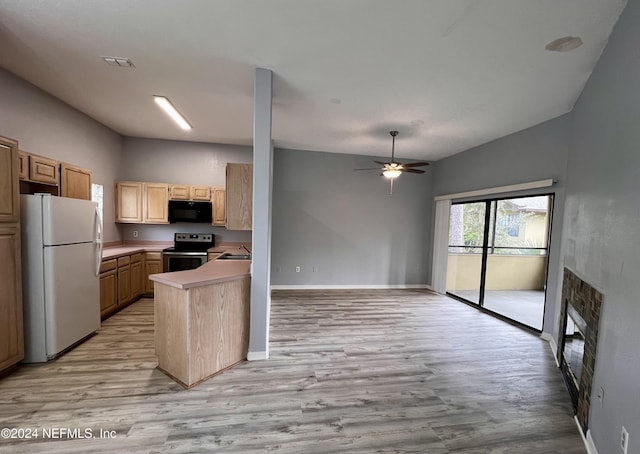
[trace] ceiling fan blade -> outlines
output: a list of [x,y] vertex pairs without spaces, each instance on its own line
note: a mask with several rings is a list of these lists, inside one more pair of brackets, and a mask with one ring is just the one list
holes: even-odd
[[365,168],[351,169],[354,171],[359,171],[376,170],[381,170],[380,167],[375,167],[377,168]]
[[388,164],[390,163],[387,163],[379,161],[374,161],[374,162],[383,166],[387,165]]
[[428,162],[411,162],[409,163],[403,163],[402,165],[405,167],[413,167],[426,166],[431,164]]
[[423,174],[426,172],[423,170],[418,169],[414,169],[408,168],[410,169],[403,169],[402,172],[413,173]]

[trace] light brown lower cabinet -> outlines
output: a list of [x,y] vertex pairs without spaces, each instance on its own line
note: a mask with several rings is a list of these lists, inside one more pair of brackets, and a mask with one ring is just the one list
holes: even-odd
[[100,276],[100,299],[101,317],[104,319],[116,311],[117,307],[118,290],[117,279],[117,259],[112,259],[108,260],[104,260],[101,265]]
[[130,267],[131,271],[131,291],[130,300],[131,302],[137,300],[144,292],[145,287],[144,284],[144,276],[143,253],[138,253],[131,256],[131,263]]
[[145,257],[145,295],[154,295],[154,282],[149,279],[149,275],[154,274],[162,273],[162,257],[160,252],[146,252]]
[[[118,283],[118,308],[128,304],[131,300],[132,293],[131,292],[131,276],[130,257],[126,256],[118,259],[118,267],[117,271]],[[124,259],[126,259],[126,265],[124,260]]]
[[21,274],[20,228],[17,223],[4,225],[0,224],[0,361],[0,371],[12,366],[20,361],[24,356],[23,324]]
[[103,320],[145,295],[152,296],[154,291],[153,282],[148,279],[148,275],[162,272],[161,252],[140,252],[115,258],[102,260],[100,276],[100,296],[101,316]]
[[189,289],[180,289],[157,282],[154,306],[155,349],[158,360],[158,368],[185,387],[189,388],[226,369],[246,359],[249,341],[250,301],[250,278],[246,277],[236,280],[206,285]]

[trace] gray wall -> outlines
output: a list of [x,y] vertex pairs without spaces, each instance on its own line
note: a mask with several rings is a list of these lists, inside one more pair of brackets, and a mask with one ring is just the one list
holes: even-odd
[[[251,147],[203,143],[125,137],[123,141],[123,154],[122,165],[117,174],[117,180],[124,180],[178,184],[204,185],[225,187],[225,167],[227,162],[240,163],[252,163],[252,151]],[[215,233],[217,242],[251,242],[251,232],[241,231],[228,231],[223,227],[216,227],[206,224],[177,223],[168,225],[146,225],[120,224],[123,240],[135,240],[133,232],[138,231],[138,240],[161,240],[172,241],[174,232],[205,233]]]
[[604,388],[604,404],[602,408],[592,395],[589,426],[598,451],[602,454],[621,452],[619,442],[622,424],[630,433],[629,453],[640,453],[640,244],[638,237],[640,220],[639,200],[640,190],[640,55],[637,45],[640,41],[640,1],[629,1],[598,64],[573,111],[574,128],[568,165],[565,225],[563,239],[566,265],[582,278],[601,290],[604,296],[600,325],[593,391]]
[[[354,168],[377,167],[371,160],[380,158],[292,150],[276,149],[274,159],[272,246],[272,285],[398,285],[427,284],[430,279],[431,253],[430,248],[432,207],[433,203],[431,169],[424,175],[405,174],[400,177],[394,187],[393,196],[389,196],[389,183],[375,171],[353,171]],[[294,272],[296,265],[301,267],[301,273]]]
[[[550,250],[545,313],[543,327],[543,331],[555,339],[558,331],[557,322],[560,310],[561,268],[560,264],[561,250],[561,240],[564,199],[565,178],[571,123],[570,115],[565,115],[555,119],[434,163],[434,195],[442,195],[552,178],[558,182],[551,188],[520,192],[516,195],[531,194],[540,194],[553,192],[555,196]],[[517,194],[511,193],[504,196]]]
[[115,241],[120,239],[120,233],[114,223],[114,208],[113,183],[121,161],[121,136],[89,117],[25,81],[0,68],[0,134],[18,140],[21,149],[30,152],[91,169],[93,182],[104,186],[104,240]]

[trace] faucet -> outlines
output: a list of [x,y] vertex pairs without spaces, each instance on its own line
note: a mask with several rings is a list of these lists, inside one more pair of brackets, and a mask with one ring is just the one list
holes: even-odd
[[250,250],[243,244],[241,244],[239,248],[240,249],[244,249],[248,254],[250,259],[252,258],[252,254]]

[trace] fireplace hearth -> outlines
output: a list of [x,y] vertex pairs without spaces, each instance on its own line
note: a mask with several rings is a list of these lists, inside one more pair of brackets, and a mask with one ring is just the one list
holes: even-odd
[[573,402],[576,415],[584,432],[588,430],[588,420],[591,392],[595,367],[599,320],[603,297],[601,293],[589,284],[581,279],[566,267],[563,278],[561,319],[562,323],[558,341],[558,356],[565,381]]

